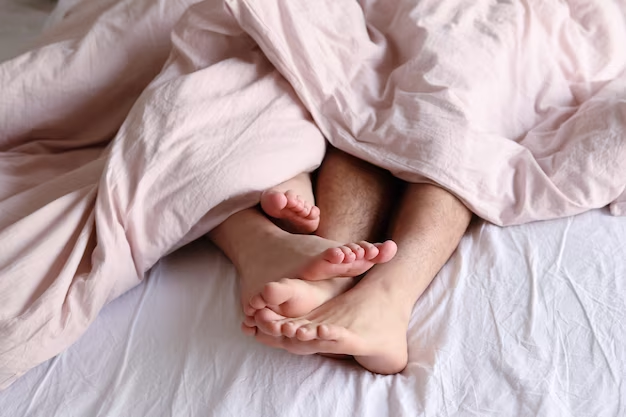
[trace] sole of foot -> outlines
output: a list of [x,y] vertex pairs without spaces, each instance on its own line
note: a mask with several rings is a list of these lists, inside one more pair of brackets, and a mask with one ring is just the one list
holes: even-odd
[[295,318],[287,318],[267,308],[256,311],[254,323],[259,327],[255,335],[259,342],[297,354],[309,354],[320,353],[350,355],[365,368],[378,374],[393,374],[402,371],[406,366],[408,358],[406,336],[410,315],[390,299],[386,297],[384,292],[374,286],[358,285],[327,302],[303,317]]

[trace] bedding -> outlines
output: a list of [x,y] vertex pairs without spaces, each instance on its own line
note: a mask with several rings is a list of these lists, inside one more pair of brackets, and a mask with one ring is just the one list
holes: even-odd
[[[528,2],[528,16],[510,3],[418,2],[411,11],[402,8],[410,3],[361,2],[269,3],[239,1],[155,2],[114,0],[84,1],[64,12],[62,20],[50,28],[39,47],[0,66],[0,125],[0,240],[2,244],[0,294],[0,384],[7,386],[28,369],[59,353],[78,339],[105,304],[139,283],[146,271],[165,255],[195,239],[235,211],[256,204],[259,191],[318,165],[324,153],[324,134],[334,145],[393,171],[403,179],[434,181],[454,192],[484,218],[503,225],[570,215],[611,203],[611,212],[619,215],[623,190],[623,54],[617,46],[623,41],[623,4],[607,3],[587,9],[575,2],[553,4]],[[508,47],[517,51],[513,61],[487,66],[478,53],[497,55]],[[615,382],[622,355],[601,350]],[[544,40],[580,39],[576,51]],[[398,32],[411,29],[418,30],[410,42],[402,42]],[[523,68],[534,73],[528,85],[519,82]],[[523,50],[519,32],[537,49]],[[558,16],[559,28],[540,18]],[[611,294],[623,288],[619,282],[607,285]],[[422,74],[423,79],[406,78],[409,70]],[[566,72],[584,61],[584,72]],[[399,380],[370,377],[384,385]],[[482,77],[483,82],[462,78],[468,74]],[[342,53],[326,54],[325,44]],[[478,67],[460,74],[468,62]],[[552,56],[564,48],[569,55]],[[499,112],[515,112],[515,119]]]
[[0,415],[4,417],[135,416],[371,416],[579,416],[612,417],[626,413],[626,331],[624,325],[626,274],[623,253],[626,242],[626,222],[601,209],[574,217],[505,228],[481,222],[472,225],[457,251],[415,307],[409,331],[409,364],[405,371],[395,376],[375,376],[352,363],[313,356],[302,357],[266,347],[241,334],[236,273],[231,263],[207,241],[199,241],[159,261],[142,284],[107,305],[86,333],[69,349],[29,372],[0,394]]

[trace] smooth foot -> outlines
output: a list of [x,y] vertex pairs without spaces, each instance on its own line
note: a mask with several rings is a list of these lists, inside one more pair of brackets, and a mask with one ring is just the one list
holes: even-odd
[[[259,342],[297,354],[313,354],[317,353],[350,355],[365,368],[378,374],[393,374],[402,371],[406,366],[408,360],[406,334],[410,317],[410,310],[400,305],[386,293],[384,289],[376,285],[369,285],[367,276],[353,288],[333,298],[310,313],[299,318],[287,318],[267,308],[256,311],[254,322],[259,329],[255,336]],[[375,274],[375,270],[369,274]]]
[[245,265],[240,265],[241,287],[241,299],[245,315],[253,317],[258,309],[269,308],[276,312],[293,317],[304,315],[352,286],[354,281],[350,278],[361,275],[376,264],[389,261],[396,254],[397,246],[391,241],[379,244],[372,244],[367,242],[351,243],[344,245],[315,236],[292,235],[286,234],[284,239],[269,239],[260,247],[245,258]]
[[355,284],[354,278],[369,270],[375,264],[388,262],[396,253],[397,247],[393,241],[374,244],[362,241],[328,249],[304,265],[295,276],[301,278],[282,278],[276,281],[267,282],[258,292],[249,299],[248,305],[244,307],[244,313],[249,316],[253,316],[257,310],[267,308],[286,317],[297,317],[308,313],[332,298],[344,292]]
[[320,219],[320,211],[318,207],[308,202],[291,190],[283,192],[272,190],[267,190],[261,196],[261,207],[265,213],[276,221],[281,228],[291,233],[306,234],[310,234],[316,231],[319,225]]
[[310,281],[298,279],[283,278],[277,281],[265,284],[262,290],[251,298],[249,304],[255,310],[250,312],[252,317],[256,311],[264,308],[268,308],[281,315],[288,317],[296,317],[307,314],[332,298],[344,292],[355,284],[355,279],[350,277],[334,278],[318,281]]
[[313,258],[295,273],[297,278],[313,281],[320,280],[325,280],[332,277],[353,277],[361,275],[370,269],[376,264],[381,264],[390,261],[395,255],[397,251],[397,246],[394,242],[389,240],[383,243],[371,243],[364,241],[356,243],[351,243],[327,249],[319,255]]

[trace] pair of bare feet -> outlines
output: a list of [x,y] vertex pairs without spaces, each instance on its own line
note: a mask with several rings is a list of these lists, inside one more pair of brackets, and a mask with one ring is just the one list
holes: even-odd
[[355,286],[356,278],[371,269],[374,265],[387,263],[396,255],[397,247],[393,241],[376,244],[365,242],[343,244],[307,234],[316,231],[320,220],[320,210],[293,191],[269,190],[262,195],[261,204],[263,211],[282,227],[269,229],[257,248],[251,247],[248,254],[242,254],[238,267],[241,277],[241,297],[245,318],[241,326],[244,333],[255,337],[261,343],[297,354],[341,354],[353,356],[365,368],[377,373],[387,374],[400,372],[407,364],[406,332],[411,312],[396,303],[376,278],[378,270],[374,269]]

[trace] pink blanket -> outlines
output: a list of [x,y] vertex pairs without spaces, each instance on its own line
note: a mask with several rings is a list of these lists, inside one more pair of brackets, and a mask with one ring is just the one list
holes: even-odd
[[257,203],[260,191],[319,165],[325,149],[324,135],[335,146],[385,168],[408,181],[432,181],[452,191],[481,217],[502,225],[566,216],[609,204],[614,215],[626,211],[625,133],[626,117],[626,7],[623,2],[446,0],[290,1],[239,0],[171,1],[130,0],[83,0],[46,34],[40,47],[0,66],[0,387],[74,343],[107,302],[140,282],[145,272],[162,256],[205,233],[234,212]]

